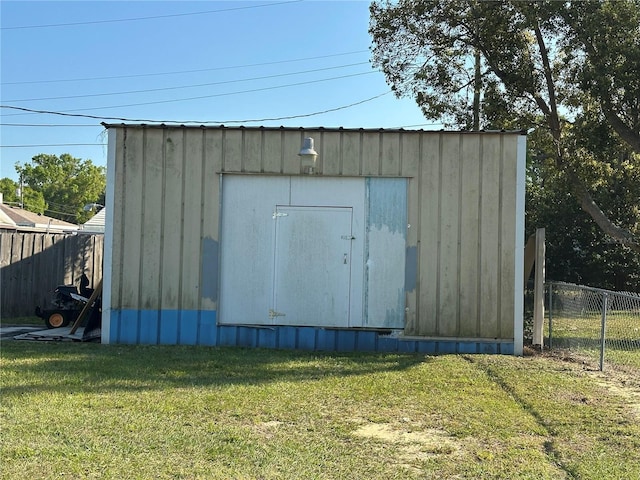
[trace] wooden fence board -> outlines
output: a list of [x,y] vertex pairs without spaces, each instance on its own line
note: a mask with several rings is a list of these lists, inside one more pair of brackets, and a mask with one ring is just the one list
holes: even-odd
[[61,284],[72,283],[78,286],[81,274],[86,273],[92,285],[96,285],[102,277],[103,235],[67,235],[61,234],[0,232],[0,316],[3,320],[17,317],[34,315],[35,307],[49,308],[51,304],[51,296],[56,286]]

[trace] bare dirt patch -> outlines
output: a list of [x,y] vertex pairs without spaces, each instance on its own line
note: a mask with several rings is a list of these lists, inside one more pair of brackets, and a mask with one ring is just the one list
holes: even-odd
[[635,368],[618,365],[607,365],[602,372],[590,364],[588,360],[576,353],[566,350],[553,350],[542,353],[545,356],[561,362],[565,362],[575,370],[580,371],[593,378],[596,383],[614,395],[622,398],[633,414],[640,418],[640,372]]
[[387,423],[366,423],[353,432],[353,436],[384,442],[397,447],[400,452],[398,456],[399,465],[413,471],[420,471],[415,464],[435,456],[453,455],[461,452],[461,446],[443,430],[428,428],[422,428],[415,424],[402,423],[398,425],[394,425]]

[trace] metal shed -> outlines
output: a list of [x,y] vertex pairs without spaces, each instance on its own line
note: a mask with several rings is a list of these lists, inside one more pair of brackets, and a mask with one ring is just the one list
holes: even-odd
[[[108,124],[109,135],[102,342],[111,343],[227,345],[348,351],[353,350],[522,354],[525,153],[527,137],[521,132],[464,132],[313,128],[208,127]],[[307,163],[297,154],[310,146],[319,154],[314,164]]]

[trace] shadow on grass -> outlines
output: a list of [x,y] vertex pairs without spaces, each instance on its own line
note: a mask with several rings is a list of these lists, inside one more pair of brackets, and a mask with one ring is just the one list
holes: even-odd
[[3,343],[1,354],[5,380],[0,383],[3,396],[43,392],[76,392],[97,393],[116,390],[137,391],[170,388],[224,387],[230,385],[256,385],[268,383],[317,381],[331,377],[344,377],[405,370],[433,358],[417,354],[350,353],[289,351],[224,347],[150,346],[105,345],[80,343],[39,343],[12,341]]

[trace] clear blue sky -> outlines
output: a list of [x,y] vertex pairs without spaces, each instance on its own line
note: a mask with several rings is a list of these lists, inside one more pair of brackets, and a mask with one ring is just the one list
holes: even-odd
[[[28,162],[35,154],[68,154],[106,165],[106,140],[99,122],[120,123],[107,117],[152,121],[194,121],[218,124],[304,127],[391,128],[441,129],[425,120],[412,99],[397,100],[391,93],[371,99],[390,91],[383,74],[370,66],[369,1],[302,1],[270,0],[261,2],[183,1],[80,1],[60,2],[0,1],[1,29],[1,105],[100,117],[96,119],[1,109],[0,145],[1,165],[0,177],[16,178],[14,164]],[[308,114],[346,107],[327,114]]]

